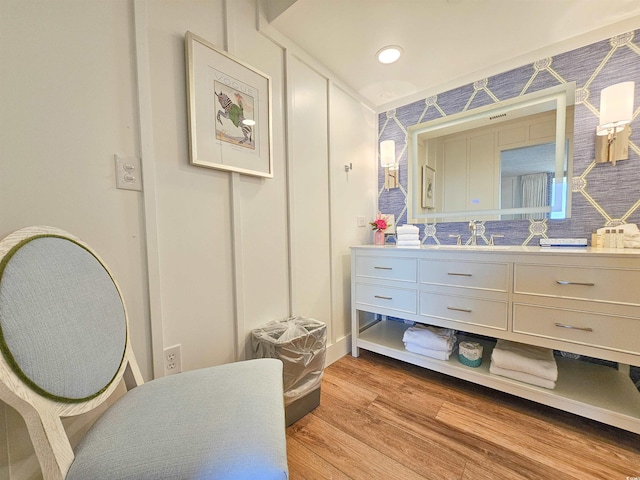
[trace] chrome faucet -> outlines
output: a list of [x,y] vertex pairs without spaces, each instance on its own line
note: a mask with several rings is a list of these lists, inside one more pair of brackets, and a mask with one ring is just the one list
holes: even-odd
[[471,246],[476,246],[477,244],[477,228],[478,226],[475,220],[471,220],[469,223],[469,230],[471,234],[470,243]]

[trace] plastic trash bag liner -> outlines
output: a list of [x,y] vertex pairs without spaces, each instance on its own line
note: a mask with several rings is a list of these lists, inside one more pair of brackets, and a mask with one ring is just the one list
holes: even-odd
[[322,322],[311,318],[299,317],[292,317],[287,319],[273,321],[252,331],[252,346],[254,358],[279,358],[283,363],[284,397],[286,406],[320,386],[325,363],[326,343],[326,325]]

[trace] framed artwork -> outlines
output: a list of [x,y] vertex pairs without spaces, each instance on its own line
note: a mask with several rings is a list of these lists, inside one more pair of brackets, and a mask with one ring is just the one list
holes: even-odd
[[422,168],[422,207],[429,209],[434,209],[435,205],[435,170],[428,166],[424,165]]
[[271,78],[237,59],[191,32],[187,32],[185,36],[190,164],[203,167],[238,172],[244,174],[272,178],[273,174],[271,121]]

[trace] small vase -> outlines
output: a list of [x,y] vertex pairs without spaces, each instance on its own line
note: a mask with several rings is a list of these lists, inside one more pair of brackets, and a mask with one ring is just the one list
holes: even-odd
[[380,230],[376,230],[374,233],[374,244],[377,245],[384,245],[385,243],[385,238],[384,231]]

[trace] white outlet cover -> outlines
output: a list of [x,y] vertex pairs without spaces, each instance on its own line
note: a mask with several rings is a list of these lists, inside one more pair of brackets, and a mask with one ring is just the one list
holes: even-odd
[[136,157],[126,157],[114,154],[115,162],[116,188],[121,189],[138,191],[142,191],[142,180],[141,161]]
[[165,348],[163,352],[163,356],[165,375],[171,375],[183,372],[182,371],[181,352],[181,343],[173,346]]

